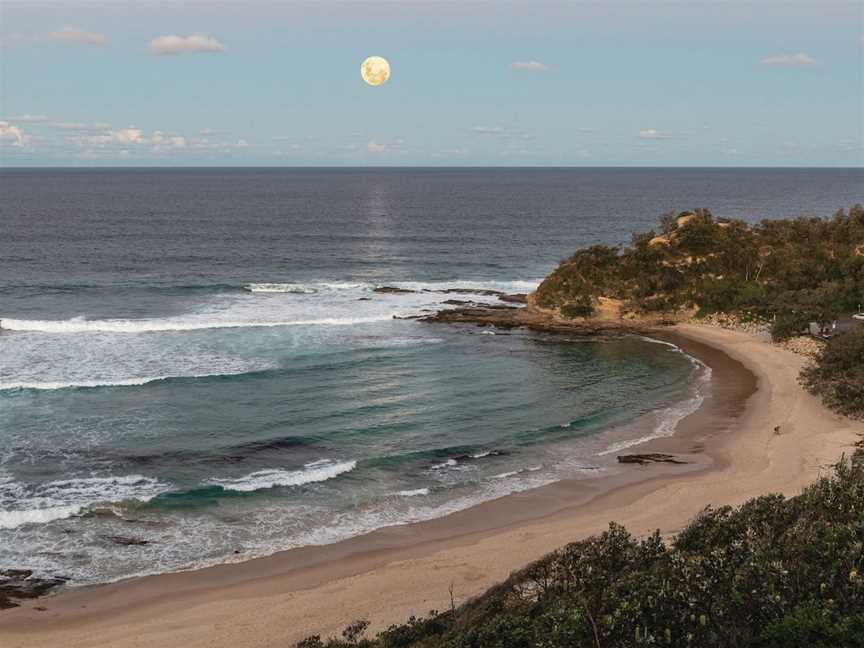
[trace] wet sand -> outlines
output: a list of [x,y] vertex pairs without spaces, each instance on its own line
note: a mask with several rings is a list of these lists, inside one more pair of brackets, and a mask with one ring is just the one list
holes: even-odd
[[796,383],[804,358],[745,334],[694,325],[681,325],[653,336],[674,343],[712,368],[712,386],[701,407],[678,424],[675,435],[628,448],[620,453],[671,452],[689,463],[630,466],[619,475],[564,481],[498,499],[435,520],[383,529],[333,545],[295,549],[246,562],[72,590],[0,613],[0,644],[11,647],[84,646],[236,647],[285,646],[309,634],[337,634],[350,620],[368,618],[373,630],[450,605],[450,585],[458,602],[481,592],[523,565],[566,543],[606,529],[610,521],[622,522],[635,534],[678,532],[704,506],[739,503],[770,491],[793,495],[829,468],[843,452],[849,453],[864,425],[836,417]]

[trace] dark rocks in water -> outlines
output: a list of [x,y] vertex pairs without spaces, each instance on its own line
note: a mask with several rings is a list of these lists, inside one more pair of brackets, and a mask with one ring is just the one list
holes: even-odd
[[504,302],[511,303],[527,304],[527,299],[528,295],[524,293],[517,294],[503,294],[498,296],[499,300]]
[[442,310],[430,315],[421,317],[421,321],[434,322],[461,323],[473,323],[481,326],[492,325],[501,328],[511,328],[521,325],[514,318],[510,317],[518,308],[510,306],[501,305],[496,307],[486,306],[468,306],[451,309]]
[[595,319],[563,321],[529,308],[507,304],[475,304],[440,310],[436,313],[420,317],[420,321],[438,323],[475,324],[482,327],[491,326],[497,329],[507,330],[521,328],[548,333],[558,333],[574,336],[620,335],[630,333],[644,334],[654,328],[638,322],[628,322],[621,320],[607,320]]
[[371,301],[371,298],[367,297],[360,297],[362,298],[358,298],[357,301]]
[[64,577],[34,577],[32,570],[22,569],[6,569],[0,571],[0,609],[6,609],[19,606],[18,601],[37,598],[46,594],[51,590],[65,583],[68,579]]
[[689,463],[678,459],[673,455],[660,453],[648,453],[646,454],[641,454],[619,455],[617,459],[619,463],[644,465],[650,463],[661,463],[684,464]]
[[395,287],[387,286],[373,288],[373,292],[381,294],[408,294],[417,292],[417,291]]
[[151,544],[150,540],[134,537],[111,535],[102,535],[101,538],[119,545],[126,546],[142,546]]
[[444,289],[435,290],[425,289],[424,292],[431,292],[443,294],[469,294],[485,296],[500,296],[506,294],[501,291],[482,289],[458,288],[450,288]]
[[395,320],[413,320],[424,319],[429,316],[418,315],[402,316],[394,315],[393,318]]
[[470,306],[475,304],[474,302],[454,299],[449,299],[442,302],[442,304],[450,305],[463,306]]

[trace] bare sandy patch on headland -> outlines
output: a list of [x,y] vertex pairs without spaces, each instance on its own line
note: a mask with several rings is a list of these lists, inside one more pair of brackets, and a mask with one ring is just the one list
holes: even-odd
[[334,545],[293,550],[245,563],[136,579],[110,585],[74,590],[0,613],[0,643],[5,647],[231,647],[286,646],[307,635],[336,633],[351,620],[368,617],[374,630],[450,604],[450,585],[458,601],[477,594],[530,561],[573,540],[604,530],[613,519],[637,534],[677,532],[706,505],[736,504],[770,491],[794,496],[852,448],[864,426],[832,414],[798,385],[798,375],[805,358],[744,333],[684,323],[670,330],[673,341],[714,368],[714,385],[702,408],[681,422],[674,437],[654,440],[630,451],[672,451],[691,462],[683,466],[659,464],[637,467],[616,477],[561,482],[486,503],[437,520],[385,529]]

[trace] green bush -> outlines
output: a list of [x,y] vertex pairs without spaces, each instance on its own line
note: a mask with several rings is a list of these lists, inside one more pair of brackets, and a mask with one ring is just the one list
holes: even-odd
[[[655,238],[654,231],[633,235],[630,248],[595,246],[575,252],[542,282],[537,291],[538,305],[553,308],[603,296],[622,300],[637,312],[677,309],[695,304],[703,314],[714,312],[754,313],[765,320],[778,316],[805,315],[814,320],[828,320],[854,309],[864,300],[864,207],[856,205],[847,213],[842,210],[829,219],[766,220],[752,227],[741,221],[715,220],[708,210],[665,215],[661,222],[662,238]],[[691,218],[678,224],[681,215]]]
[[812,392],[821,396],[828,406],[843,414],[858,418],[864,418],[864,326],[830,339],[817,363],[804,369],[801,376],[803,384]]
[[561,315],[568,318],[586,318],[592,316],[595,310],[593,300],[588,296],[579,296],[573,301],[563,305],[560,309]]
[[797,313],[782,313],[776,317],[771,327],[772,340],[781,341],[801,334],[808,331],[809,324],[812,320],[809,315]]

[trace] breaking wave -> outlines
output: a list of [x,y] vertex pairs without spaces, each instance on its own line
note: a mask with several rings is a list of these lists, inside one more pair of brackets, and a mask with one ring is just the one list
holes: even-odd
[[23,525],[37,523],[41,524],[80,515],[95,505],[132,500],[146,502],[169,488],[155,479],[139,475],[122,476],[91,477],[52,481],[35,488],[7,479],[0,480],[0,529],[12,529]]
[[214,486],[219,486],[226,490],[241,492],[250,492],[278,487],[298,486],[311,483],[326,481],[353,470],[358,465],[356,461],[333,462],[328,460],[321,460],[304,465],[304,469],[292,471],[277,469],[260,470],[236,479],[212,479],[208,483]]
[[8,383],[0,382],[0,391],[22,391],[26,390],[47,391],[52,391],[68,389],[85,389],[119,387],[128,387],[141,386],[153,383],[175,380],[192,380],[208,378],[238,376],[264,372],[268,369],[259,370],[244,370],[207,373],[191,375],[168,375],[122,379],[85,380],[81,381],[32,382]]
[[673,352],[681,354],[689,360],[697,376],[693,386],[693,391],[691,397],[655,413],[656,423],[650,434],[612,444],[605,450],[597,454],[600,456],[608,455],[653,439],[672,436],[681,421],[698,410],[704,401],[705,395],[712,378],[712,369],[700,360],[686,353],[679,347],[673,343],[642,336],[638,336],[643,340],[669,347]]
[[80,317],[66,320],[28,320],[2,319],[2,325],[5,330],[53,333],[84,333],[97,332],[120,333],[135,333],[203,330],[225,328],[264,328],[317,325],[334,326],[344,326],[392,320],[392,314],[355,318],[328,318],[287,321],[239,321],[163,319],[141,320],[87,320]]

